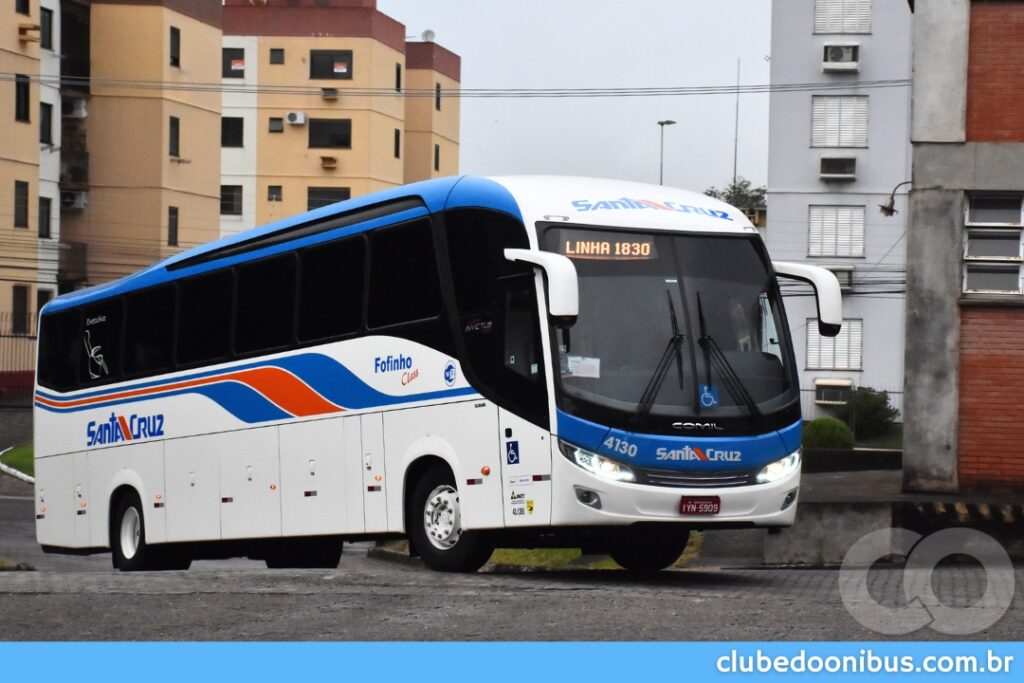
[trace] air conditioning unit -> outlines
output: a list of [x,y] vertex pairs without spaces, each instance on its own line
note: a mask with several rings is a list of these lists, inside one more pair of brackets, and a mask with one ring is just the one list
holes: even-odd
[[65,210],[84,210],[87,205],[87,194],[84,192],[77,192],[65,191],[60,194],[61,208]]
[[824,266],[835,275],[840,285],[840,289],[842,293],[848,293],[853,291],[853,283],[855,267],[851,265],[829,265]]
[[324,87],[322,90],[322,96],[324,100],[335,100],[338,98],[339,92],[337,88]]
[[824,405],[839,406],[847,404],[853,389],[853,381],[848,379],[835,379],[815,378],[815,403],[819,405]]
[[820,170],[819,175],[820,179],[827,181],[851,181],[856,179],[856,157],[822,157],[820,160]]
[[24,42],[40,42],[40,25],[31,23],[23,23],[18,25],[18,33],[19,41]]
[[333,156],[321,156],[321,164],[322,168],[327,169],[336,169],[338,164],[337,157]]
[[307,118],[306,113],[301,111],[291,111],[287,113],[286,118],[287,122],[292,125],[305,125]]
[[88,112],[86,100],[81,98],[67,98],[62,101],[62,117],[66,118],[83,119],[87,117]]
[[859,45],[854,43],[845,43],[839,44],[833,43],[824,45],[823,52],[822,70],[828,72],[857,72],[859,68]]

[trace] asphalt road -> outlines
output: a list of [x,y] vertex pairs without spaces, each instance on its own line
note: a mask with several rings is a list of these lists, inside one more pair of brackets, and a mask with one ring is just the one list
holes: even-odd
[[[845,610],[838,591],[838,572],[831,570],[732,569],[703,565],[697,569],[663,572],[652,578],[636,578],[619,571],[567,571],[518,574],[447,575],[367,557],[365,544],[348,545],[337,570],[267,570],[259,563],[243,560],[196,562],[188,572],[121,574],[111,570],[109,554],[85,557],[43,555],[35,544],[31,487],[0,476],[0,556],[34,565],[37,571],[0,572],[0,638],[15,640],[760,640],[877,640],[885,637],[862,627]],[[985,591],[985,576],[976,568],[963,566],[937,569],[932,584],[941,601],[950,604],[970,604]],[[995,625],[969,637],[978,640],[1024,640],[1024,572],[1017,570],[1017,591],[1009,611]],[[873,571],[869,582],[873,596],[887,604],[898,604],[902,589],[901,572],[894,568]],[[948,637],[924,627],[906,638],[943,639]]]

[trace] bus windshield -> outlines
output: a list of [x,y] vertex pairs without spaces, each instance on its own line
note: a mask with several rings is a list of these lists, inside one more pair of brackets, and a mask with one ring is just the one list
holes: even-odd
[[714,421],[717,430],[750,432],[768,429],[771,416],[797,400],[792,354],[778,290],[757,237],[670,233],[554,225],[544,232],[544,248],[571,258],[579,275],[579,317],[572,329],[556,331],[559,406],[568,413],[613,427],[653,433],[679,433],[681,423]]

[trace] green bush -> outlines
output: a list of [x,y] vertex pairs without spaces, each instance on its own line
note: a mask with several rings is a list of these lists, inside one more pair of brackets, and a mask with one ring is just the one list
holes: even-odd
[[803,427],[803,447],[810,449],[838,449],[849,450],[853,448],[854,442],[853,433],[845,423],[835,417],[821,417],[805,423]]
[[869,387],[860,387],[851,394],[847,404],[838,407],[835,411],[835,416],[850,426],[857,439],[864,439],[889,434],[900,412],[889,404],[889,397],[887,391],[878,391]]

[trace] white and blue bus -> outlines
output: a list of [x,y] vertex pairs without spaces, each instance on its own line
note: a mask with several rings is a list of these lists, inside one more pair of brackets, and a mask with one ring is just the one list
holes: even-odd
[[756,230],[739,210],[707,196],[664,187],[597,179],[546,177],[456,177],[409,185],[338,203],[189,250],[118,281],[61,296],[43,309],[34,400],[37,541],[49,552],[110,552],[120,570],[187,568],[193,559],[249,555],[275,567],[335,567],[345,541],[408,537],[412,550],[433,570],[474,571],[496,547],[574,546],[608,554],[628,570],[656,570],[673,564],[694,528],[790,526],[794,519],[800,480],[800,402],[794,358],[776,275],[792,276],[815,285],[822,334],[836,334],[842,318],[838,281],[827,269],[771,262]]

